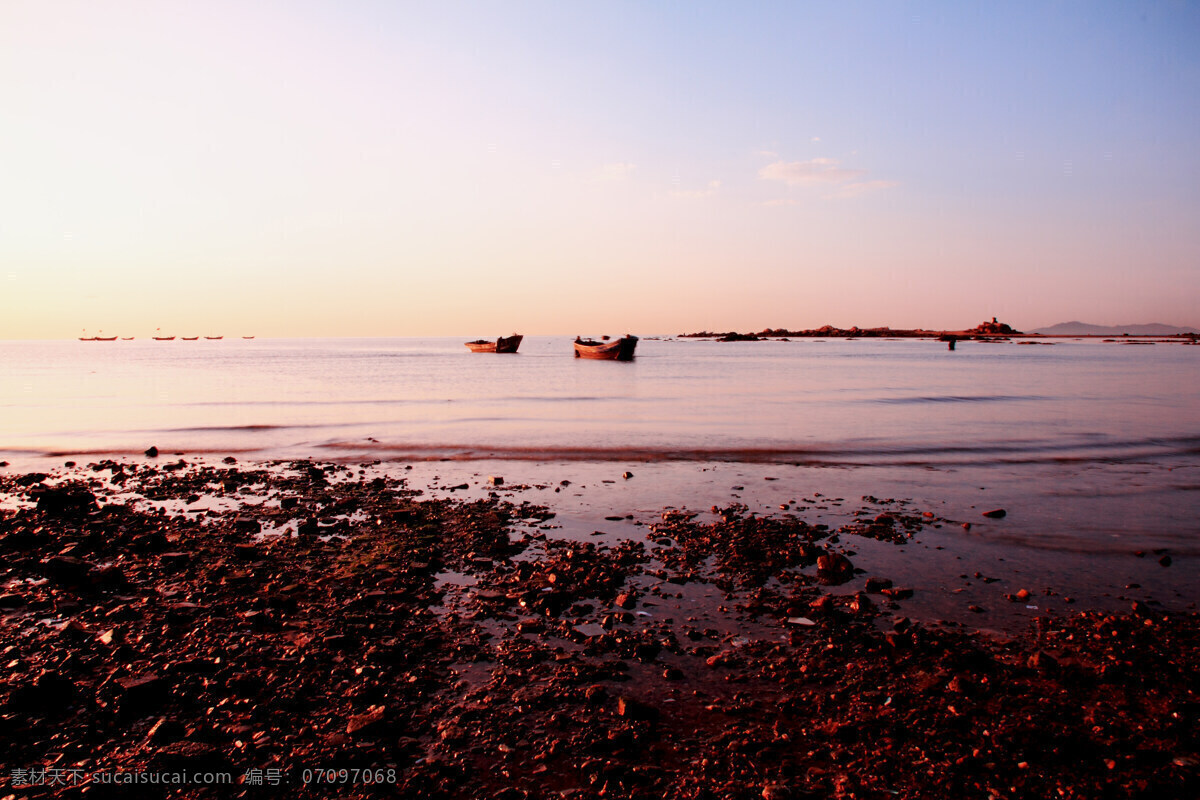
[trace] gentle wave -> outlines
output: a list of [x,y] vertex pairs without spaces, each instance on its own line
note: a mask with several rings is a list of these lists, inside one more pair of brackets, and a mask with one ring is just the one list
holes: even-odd
[[1052,399],[1046,396],[1036,395],[936,395],[930,396],[876,398],[870,402],[882,404],[899,404],[897,405],[932,403],[974,403],[1035,401]]
[[995,443],[967,446],[898,445],[862,447],[784,447],[584,446],[526,446],[474,444],[337,441],[318,445],[321,450],[375,454],[380,457],[415,459],[551,461],[730,462],[793,464],[799,466],[880,466],[967,465],[1135,461],[1200,453],[1200,437],[1182,437],[1174,439],[1149,439],[1125,441],[1060,443],[1036,442]]

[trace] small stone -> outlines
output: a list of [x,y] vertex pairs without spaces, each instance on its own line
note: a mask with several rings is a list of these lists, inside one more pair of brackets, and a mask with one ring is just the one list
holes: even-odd
[[893,583],[890,579],[873,577],[867,579],[865,586],[865,591],[872,593],[878,593],[885,589],[892,587]]
[[157,447],[152,446],[144,452],[146,457],[151,458],[156,458],[159,454]]
[[238,533],[257,533],[261,531],[261,523],[254,518],[242,516],[235,519],[234,528]]
[[658,718],[658,711],[654,707],[628,696],[623,695],[618,698],[617,707],[617,714],[625,719],[653,721]]
[[504,485],[504,478],[500,476],[490,476],[486,479],[488,484],[494,486],[499,486]]
[[350,717],[346,728],[347,735],[367,735],[385,719],[385,706],[378,705],[370,707],[365,713]]
[[989,511],[983,512],[983,516],[986,517],[996,519],[1004,518],[1007,513],[1005,509],[994,509]]
[[627,471],[622,474],[623,478],[627,480],[635,476],[632,472],[628,471]]

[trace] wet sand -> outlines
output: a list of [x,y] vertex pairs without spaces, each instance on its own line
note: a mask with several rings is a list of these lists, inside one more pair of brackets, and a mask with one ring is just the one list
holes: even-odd
[[[1135,575],[1172,575],[1174,594],[1134,583],[1123,593],[1021,583],[1022,572],[995,562],[1004,541],[980,545],[971,532],[1002,530],[990,506],[955,498],[944,507],[885,493],[849,497],[795,489],[754,471],[759,484],[732,484],[724,466],[694,477],[715,505],[689,508],[653,486],[651,464],[626,478],[582,467],[556,481],[548,467],[528,482],[454,464],[380,465],[198,463],[166,456],[55,469],[45,476],[0,469],[0,547],[6,560],[0,604],[6,683],[0,691],[6,758],[0,792],[32,797],[68,796],[100,770],[229,772],[235,786],[150,789],[156,796],[375,796],[382,790],[404,797],[1192,797],[1200,790],[1196,612],[1170,552],[1110,552]],[[93,783],[87,796],[127,796],[128,788]]]

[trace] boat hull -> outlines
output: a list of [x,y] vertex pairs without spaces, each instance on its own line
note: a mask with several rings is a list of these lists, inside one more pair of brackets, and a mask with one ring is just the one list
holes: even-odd
[[523,338],[522,334],[509,337],[502,337],[494,341],[476,340],[465,344],[472,352],[479,353],[516,353]]
[[599,360],[631,361],[634,357],[634,353],[638,340],[637,336],[627,336],[612,342],[601,342],[576,340],[574,344],[575,357]]

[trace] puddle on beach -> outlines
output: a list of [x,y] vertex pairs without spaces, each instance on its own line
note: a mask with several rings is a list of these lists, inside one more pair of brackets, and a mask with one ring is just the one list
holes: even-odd
[[[933,522],[902,546],[857,536],[841,537],[861,572],[851,581],[830,591],[853,595],[871,575],[886,576],[916,591],[903,605],[903,614],[926,619],[956,619],[983,628],[1013,628],[1038,615],[1087,609],[1126,610],[1132,600],[1157,601],[1172,609],[1194,608],[1200,597],[1200,581],[1188,565],[1200,552],[1195,520],[1200,514],[1200,493],[1178,488],[1200,484],[1200,468],[1147,462],[1090,466],[1045,464],[984,467],[826,467],[733,463],[442,462],[341,464],[329,474],[331,495],[342,480],[400,479],[422,499],[450,499],[466,502],[491,499],[548,506],[554,518],[523,517],[514,524],[514,537],[548,537],[611,546],[625,540],[646,542],[665,510],[694,514],[698,522],[713,522],[715,509],[739,503],[760,517],[792,517],[835,529],[884,510],[931,516]],[[185,500],[156,500],[106,484],[104,503],[126,502],[169,515],[203,516],[278,508],[281,499],[253,482],[227,492],[214,486]],[[360,511],[321,517],[343,534],[370,530],[372,520]],[[70,479],[108,478],[84,465],[48,468],[48,485]],[[258,541],[297,534],[298,521],[264,525],[253,537]],[[264,465],[246,462],[235,468],[290,471],[293,462]],[[26,499],[0,496],[0,509],[31,507]],[[443,576],[440,583],[470,587],[473,575]],[[219,460],[195,459],[185,469],[222,468]],[[684,598],[673,614],[708,603],[708,599]],[[1034,601],[1016,604],[1005,596],[1026,589]],[[982,512],[1005,508],[1004,519],[988,519]],[[1161,566],[1162,555],[1169,554],[1174,566]]]

